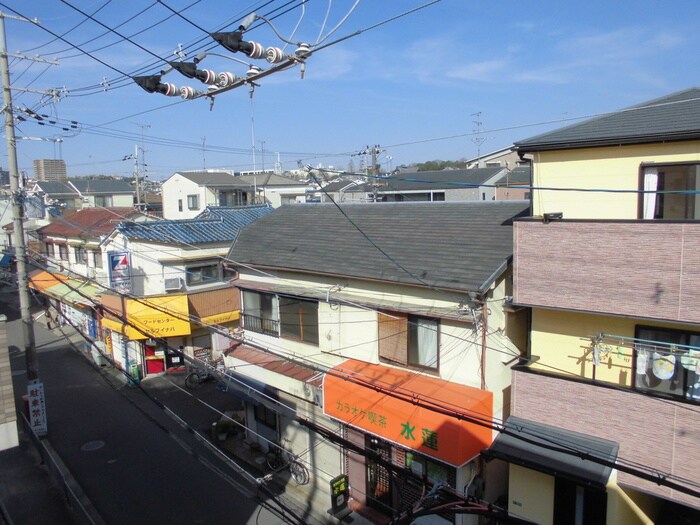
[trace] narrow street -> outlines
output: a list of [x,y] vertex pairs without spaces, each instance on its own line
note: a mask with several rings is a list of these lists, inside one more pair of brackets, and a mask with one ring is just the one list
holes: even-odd
[[[180,400],[181,410],[169,405],[172,412],[185,414],[189,429],[179,425],[140,389],[127,383],[112,370],[97,367],[89,358],[89,354],[73,348],[57,329],[52,333],[37,321],[35,328],[40,380],[44,383],[48,418],[48,440],[106,523],[113,524],[129,523],[133,525],[160,523],[180,524],[207,523],[279,523],[284,521],[275,497],[264,502],[256,498],[257,491],[249,476],[242,476],[226,461],[202,445],[190,430],[203,431],[218,417],[213,410],[187,396],[170,395],[168,403]],[[22,406],[21,396],[26,390],[26,376],[24,356],[17,347],[20,333],[20,322],[5,300],[2,307],[8,314],[7,326],[17,403]],[[73,334],[73,341],[79,341],[79,334]],[[231,395],[215,391],[212,395]],[[199,395],[207,395],[204,388]]]

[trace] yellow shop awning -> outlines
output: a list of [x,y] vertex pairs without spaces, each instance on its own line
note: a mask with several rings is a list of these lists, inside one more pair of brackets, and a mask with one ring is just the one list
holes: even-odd
[[204,325],[219,325],[239,320],[240,318],[240,310],[233,311],[227,312],[206,316],[201,318],[199,322]]
[[191,334],[187,299],[187,295],[171,295],[159,297],[150,297],[139,299],[126,299],[126,324],[106,316],[102,321],[102,326],[111,329],[124,335],[131,340],[139,340],[151,338],[166,338],[187,335]]

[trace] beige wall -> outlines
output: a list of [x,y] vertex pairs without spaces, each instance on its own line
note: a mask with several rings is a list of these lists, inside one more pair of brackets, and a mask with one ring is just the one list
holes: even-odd
[[555,477],[512,464],[509,470],[509,494],[508,509],[510,513],[524,519],[528,519],[540,525],[553,525]]
[[17,423],[17,417],[14,399],[14,393],[7,340],[6,329],[6,320],[4,315],[0,315],[0,450],[4,450],[10,448],[18,446],[19,442]]
[[[577,188],[594,188],[638,190],[640,182],[640,167],[642,163],[700,162],[700,141],[673,142],[673,143],[578,149],[540,152],[534,154],[533,173],[533,186],[538,187]],[[533,216],[539,216],[548,212],[563,212],[565,218],[637,219],[638,215],[638,195],[634,193],[571,192],[539,190],[533,192]]]

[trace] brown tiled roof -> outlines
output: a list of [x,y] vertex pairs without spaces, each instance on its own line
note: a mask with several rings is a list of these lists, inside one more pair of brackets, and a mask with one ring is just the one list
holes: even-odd
[[119,222],[124,221],[138,213],[132,208],[87,208],[54,219],[51,223],[39,229],[38,232],[43,236],[55,236],[89,238],[97,238],[109,234]]
[[225,353],[227,355],[289,377],[318,386],[322,385],[322,374],[311,368],[291,362],[285,359],[272,354],[252,347],[244,344],[233,344]]

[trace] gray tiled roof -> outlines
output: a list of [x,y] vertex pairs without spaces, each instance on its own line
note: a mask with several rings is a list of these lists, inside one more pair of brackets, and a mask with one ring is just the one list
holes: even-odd
[[178,172],[178,174],[200,185],[210,186],[226,185],[236,184],[236,177],[229,172],[210,172],[203,171],[199,172]]
[[634,144],[676,140],[687,140],[700,138],[700,88],[694,87],[612,113],[608,114],[521,141],[514,143],[517,150],[522,152],[628,144]]
[[517,185],[529,185],[531,182],[531,166],[517,166],[501,177],[495,184],[501,186],[510,185],[508,186]]
[[85,195],[100,194],[134,193],[135,191],[134,187],[126,180],[98,180],[76,179],[72,179],[68,182],[73,185],[80,193]]
[[198,218],[182,220],[166,220],[143,223],[125,222],[118,225],[117,230],[130,240],[138,240],[170,244],[195,244],[214,243],[232,241],[236,238],[242,228],[272,211],[271,206],[259,206],[221,207],[208,207]]
[[37,181],[36,186],[41,191],[49,195],[72,195],[77,196],[77,193],[74,188],[63,182],[43,181]]
[[[386,255],[373,246],[333,204],[300,204],[281,207],[242,230],[227,257],[233,262],[276,268],[435,287],[463,291],[483,291],[504,268],[512,253],[512,217],[526,215],[529,206],[523,201],[478,202],[401,203],[344,204],[342,210]],[[397,263],[409,271],[411,275],[398,267]]]
[[454,189],[478,186],[486,182],[505,168],[502,167],[487,167],[483,168],[446,170],[403,173],[383,179],[377,179],[371,182],[379,183],[379,191],[401,191],[447,189]]

